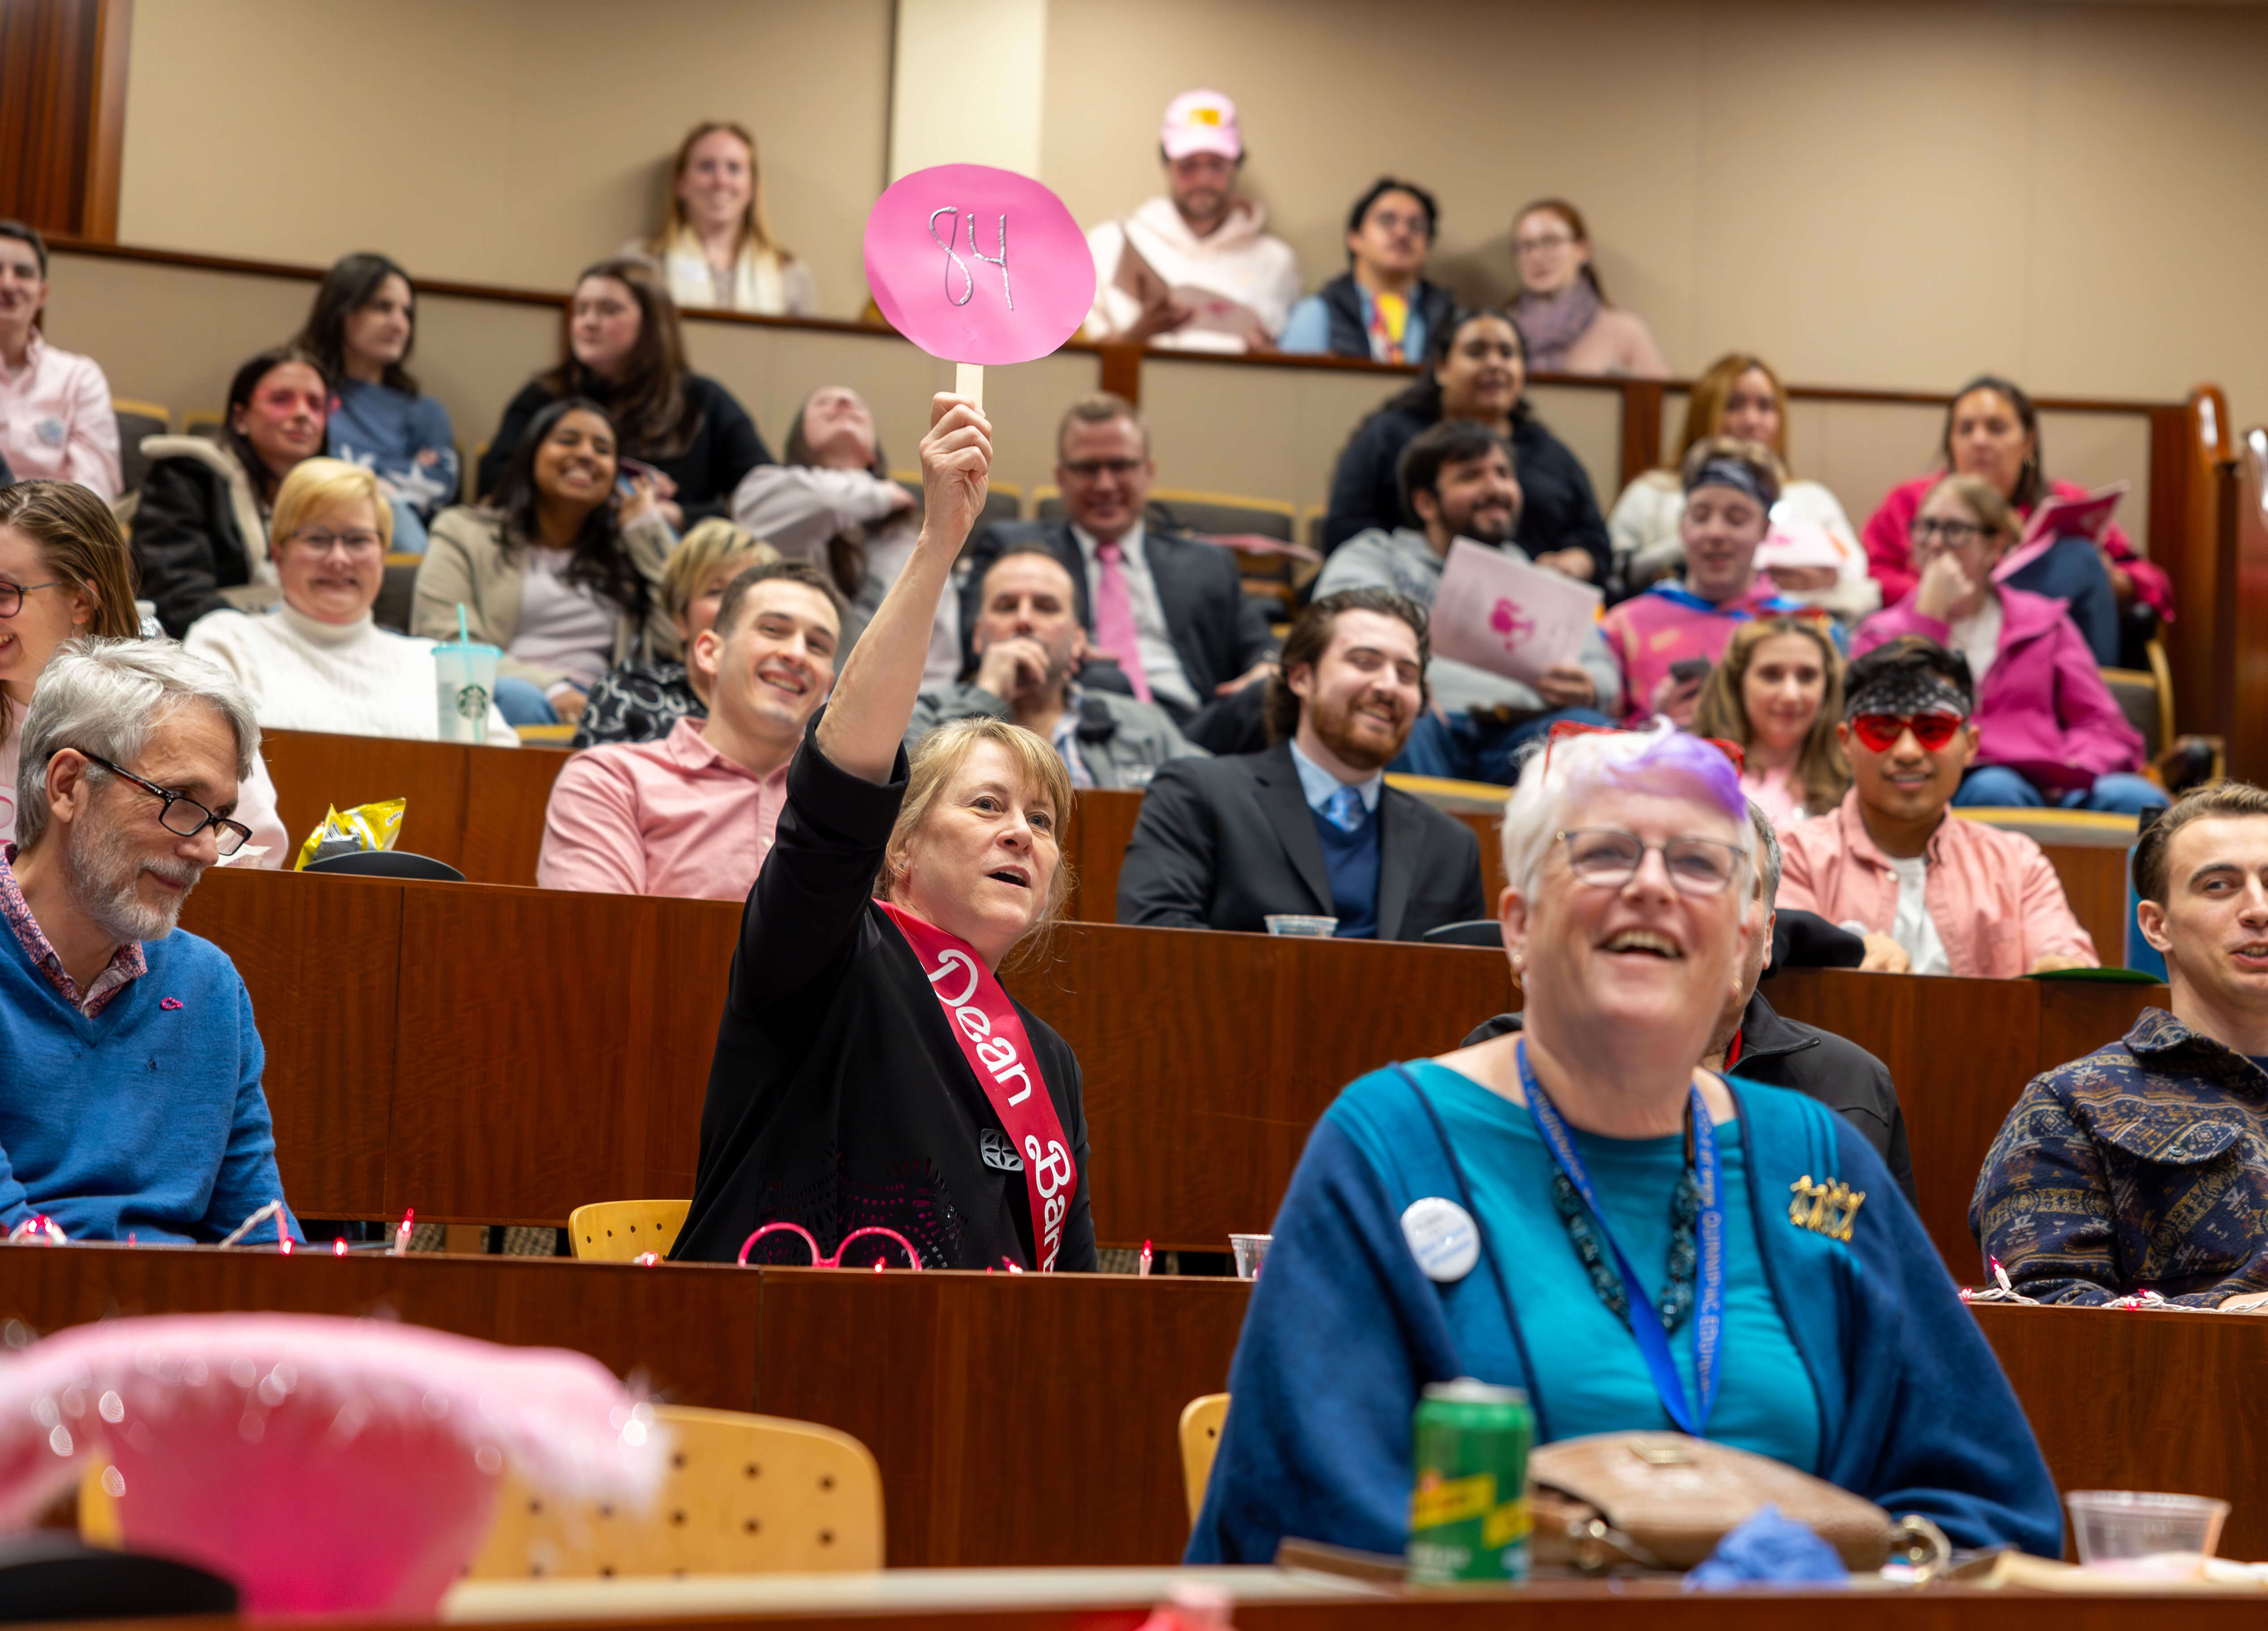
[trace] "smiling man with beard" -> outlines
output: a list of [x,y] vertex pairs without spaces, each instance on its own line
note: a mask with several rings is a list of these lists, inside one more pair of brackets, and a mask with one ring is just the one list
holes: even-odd
[[[245,986],[226,955],[175,926],[182,904],[206,869],[250,836],[232,816],[261,735],[247,699],[232,680],[168,642],[94,638],[69,645],[48,666],[23,726],[15,844],[0,848],[0,914],[9,927],[0,961],[0,1228],[13,1231],[45,1216],[71,1238],[213,1242],[283,1192],[261,1077],[265,1057]],[[299,1229],[286,1212],[276,1227],[297,1238]]]
[[606,745],[580,753],[564,767],[552,788],[535,881],[541,888],[744,900],[770,852],[785,795],[787,769],[808,723],[833,686],[842,626],[843,601],[823,571],[807,562],[780,561],[753,567],[734,579],[725,593],[713,626],[696,638],[687,659],[711,694],[707,720],[683,719],[659,742]]
[[1169,761],[1152,779],[1120,875],[1116,916],[1121,923],[1263,933],[1270,914],[1336,916],[1338,937],[1415,941],[1437,926],[1484,916],[1477,844],[1469,828],[1383,782],[1384,767],[1401,751],[1425,702],[1426,613],[1406,597],[1370,587],[1318,597],[1292,626],[1268,697],[1268,728],[1275,744],[1261,754]]

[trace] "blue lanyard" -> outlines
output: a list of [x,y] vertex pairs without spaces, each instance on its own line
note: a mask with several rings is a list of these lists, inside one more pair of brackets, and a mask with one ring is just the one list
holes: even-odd
[[1587,1206],[1613,1256],[1624,1288],[1631,1329],[1658,1396],[1675,1425],[1692,1436],[1701,1437],[1718,1391],[1718,1358],[1722,1333],[1725,1235],[1719,1186],[1720,1171],[1712,1119],[1697,1089],[1689,1089],[1697,1182],[1701,1189],[1697,1301],[1692,1327],[1698,1402],[1690,1401],[1670,1352],[1668,1339],[1649,1294],[1615,1238],[1593,1190],[1572,1135],[1529,1066],[1524,1037],[1515,1047],[1518,1069],[1529,1111],[1557,1165]]

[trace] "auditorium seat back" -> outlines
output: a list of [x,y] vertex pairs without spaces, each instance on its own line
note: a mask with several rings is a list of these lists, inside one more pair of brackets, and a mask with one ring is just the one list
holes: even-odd
[[121,492],[137,492],[150,462],[142,451],[142,442],[147,437],[169,433],[171,423],[170,410],[162,405],[132,399],[114,398],[112,403],[120,438],[122,482]]
[[879,1465],[864,1443],[849,1434],[810,1423],[723,1410],[660,1406],[655,1425],[670,1435],[670,1467],[651,1510],[640,1512],[607,1503],[559,1502],[533,1491],[508,1472],[498,1491],[496,1518],[468,1574],[475,1579],[837,1572],[880,1569],[884,1557],[883,1498]]
[[690,1199],[636,1199],[591,1203],[575,1208],[570,1214],[568,1227],[573,1254],[578,1259],[627,1262],[648,1251],[665,1254],[671,1249],[689,1210]]
[[2154,760],[2172,741],[2172,703],[2169,689],[2162,686],[2160,668],[2165,662],[2161,653],[2154,653],[2153,668],[2102,668],[2098,672],[2127,720],[2143,737],[2145,762]]
[[1226,1392],[1202,1395],[1191,1400],[1182,1413],[1179,1424],[1179,1438],[1189,1521],[1194,1524],[1201,1509],[1232,1397]]
[[390,553],[386,557],[381,587],[372,611],[377,626],[406,634],[409,632],[409,620],[413,609],[416,578],[423,556],[413,554]]

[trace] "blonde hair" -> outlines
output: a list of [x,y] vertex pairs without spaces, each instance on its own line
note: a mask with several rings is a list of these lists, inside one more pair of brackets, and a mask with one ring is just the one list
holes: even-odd
[[776,549],[724,517],[711,517],[694,525],[671,551],[662,569],[659,587],[663,606],[674,621],[683,616],[703,581],[718,570],[736,561],[742,567],[770,564],[781,558]]
[[1822,623],[1811,617],[1774,616],[1741,624],[1702,688],[1692,725],[1697,735],[1729,740],[1746,749],[1753,738],[1745,705],[1744,681],[1756,648],[1767,639],[1787,635],[1808,638],[1819,650],[1825,678],[1819,710],[1799,749],[1793,779],[1802,790],[1802,805],[1808,815],[1822,815],[1841,801],[1852,776],[1835,728],[1844,717],[1842,660]]
[[318,456],[305,460],[291,469],[276,493],[270,526],[271,548],[283,545],[313,514],[365,499],[372,506],[375,528],[384,548],[390,550],[393,538],[393,514],[374,473],[369,469],[334,458]]
[[936,801],[979,743],[996,742],[1006,751],[1028,785],[1052,806],[1056,816],[1055,840],[1059,852],[1043,911],[1020,945],[1031,943],[1030,935],[1052,930],[1071,884],[1071,868],[1064,843],[1072,807],[1072,790],[1066,765],[1049,742],[1025,728],[989,716],[948,721],[924,736],[911,755],[907,791],[892,831],[873,893],[886,901],[905,876],[907,858],[914,839]]
[[1735,385],[1749,372],[1761,373],[1771,384],[1779,417],[1778,428],[1770,448],[1781,467],[1785,483],[1787,400],[1786,387],[1775,371],[1759,357],[1734,351],[1719,358],[1692,382],[1679,450],[1681,465],[1685,453],[1702,439],[1722,434],[1727,405]]
[[709,135],[727,132],[743,144],[748,153],[751,190],[749,202],[743,213],[734,247],[735,256],[751,246],[761,255],[770,255],[784,264],[794,258],[792,253],[774,240],[770,227],[756,143],[751,132],[738,122],[710,120],[696,124],[683,139],[673,162],[664,227],[651,246],[655,253],[666,253],[674,240],[691,229],[678,188],[688,166],[694,147]]
[[1915,514],[1940,492],[1950,491],[1989,533],[2004,540],[2004,545],[2014,543],[2021,535],[2021,526],[2011,504],[1987,480],[1970,475],[1949,474],[1938,480],[1926,493]]

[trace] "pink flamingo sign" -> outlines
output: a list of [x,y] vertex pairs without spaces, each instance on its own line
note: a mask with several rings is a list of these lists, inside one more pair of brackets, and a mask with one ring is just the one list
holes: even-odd
[[891,326],[929,354],[960,365],[959,391],[982,402],[982,367],[1031,361],[1050,354],[1078,332],[1093,303],[1096,275],[1084,234],[1059,199],[1042,184],[1014,172],[978,165],[953,163],[911,173],[888,187],[870,212],[864,240],[864,269],[877,306]]

